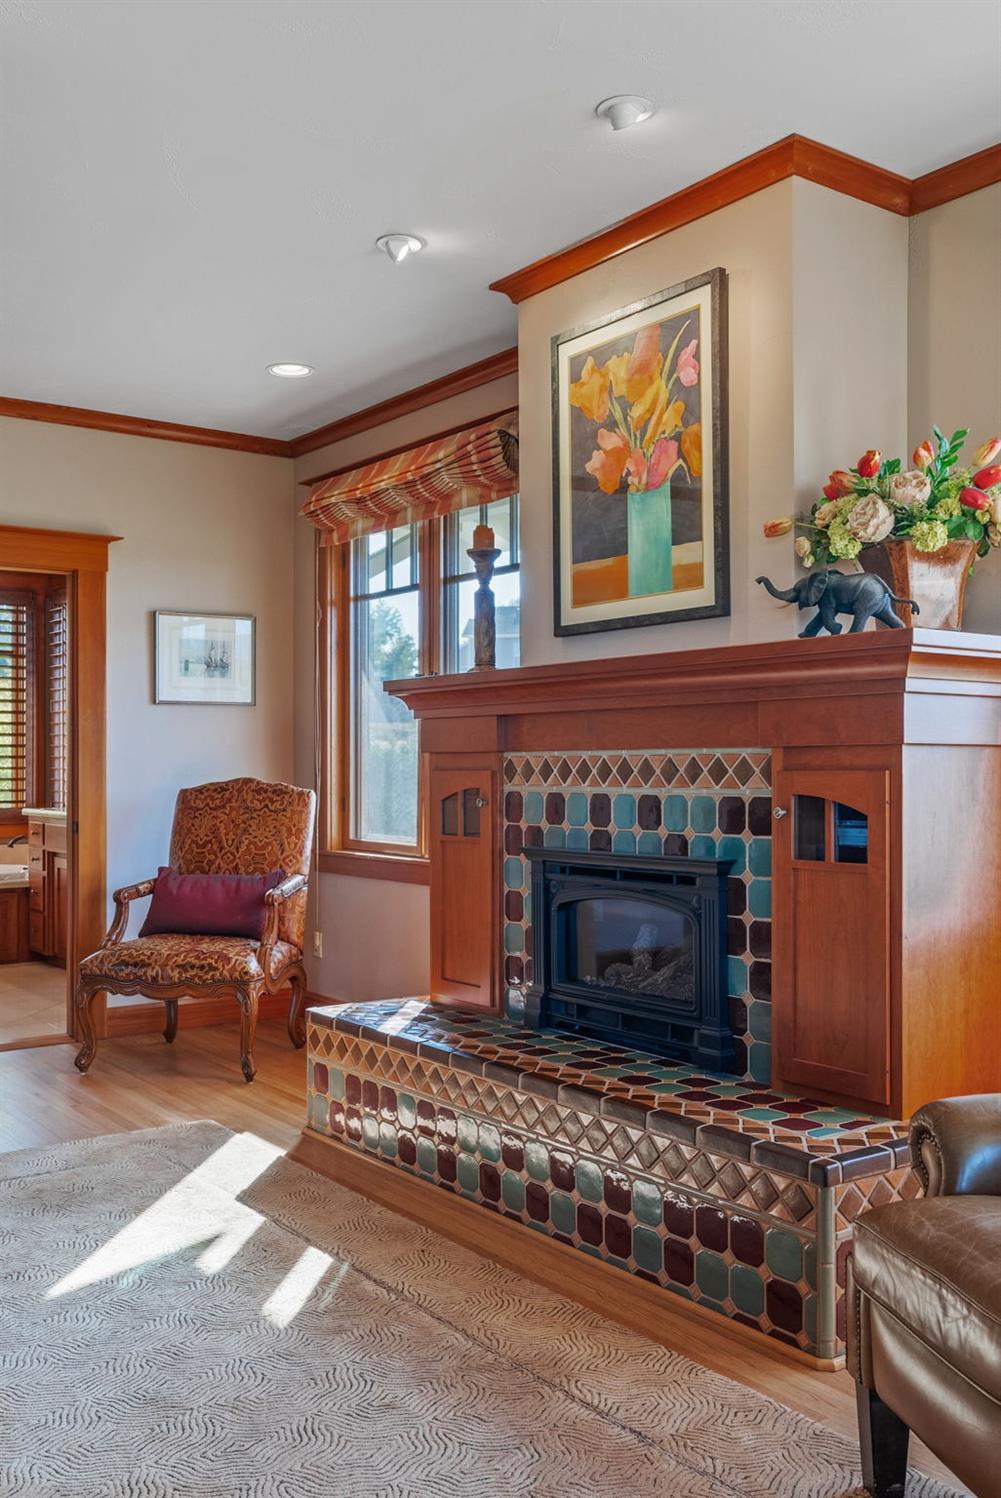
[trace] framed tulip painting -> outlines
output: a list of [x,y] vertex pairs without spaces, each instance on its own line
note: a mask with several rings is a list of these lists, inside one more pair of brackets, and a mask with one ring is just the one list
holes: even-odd
[[718,268],[552,339],[555,633],[564,635],[728,615],[729,609],[726,272]]

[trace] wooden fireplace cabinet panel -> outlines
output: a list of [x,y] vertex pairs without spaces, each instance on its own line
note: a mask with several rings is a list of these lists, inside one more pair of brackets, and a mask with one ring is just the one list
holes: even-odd
[[777,771],[774,784],[773,861],[773,915],[775,926],[773,1017],[775,1053],[773,1079],[776,1085],[818,1091],[846,1101],[885,1107],[890,1103],[890,874],[889,851],[890,776],[889,769],[831,769]]
[[432,999],[478,1009],[495,1009],[501,989],[500,978],[499,776],[492,760],[470,760],[457,769],[452,755],[447,770],[436,766],[437,756],[432,756],[430,769],[429,848],[431,867],[431,943],[430,986]]

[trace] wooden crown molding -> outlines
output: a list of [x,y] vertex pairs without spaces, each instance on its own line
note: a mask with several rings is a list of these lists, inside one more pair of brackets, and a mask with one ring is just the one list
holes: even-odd
[[496,354],[306,433],[290,442],[291,456],[298,457],[483,385],[518,371],[518,349],[513,347]]
[[135,436],[252,453],[259,455],[291,457],[291,444],[285,440],[188,425],[70,406],[0,396],[0,415],[19,419],[46,422]]
[[591,237],[541,259],[490,284],[515,304],[626,252],[788,178],[797,176],[906,217],[1001,180],[1001,144],[913,180],[798,135],[793,134],[647,207]]
[[7,569],[61,573],[78,571],[108,572],[108,546],[124,538],[115,535],[0,525],[0,565]]

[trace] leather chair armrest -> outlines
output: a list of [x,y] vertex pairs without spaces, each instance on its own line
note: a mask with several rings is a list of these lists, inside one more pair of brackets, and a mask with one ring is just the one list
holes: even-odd
[[114,890],[113,897],[115,908],[115,914],[102,943],[102,948],[118,944],[124,935],[128,920],[128,904],[133,900],[146,897],[152,894],[156,883],[155,877]]
[[1001,1093],[954,1097],[934,1102],[919,1109],[912,1117],[910,1136],[912,1162],[924,1185],[926,1197],[970,1194],[1001,1196]]
[[277,941],[278,928],[279,906],[287,899],[305,889],[307,885],[307,876],[301,873],[289,876],[283,881],[265,894],[266,916],[259,951],[259,958],[263,967],[267,950]]

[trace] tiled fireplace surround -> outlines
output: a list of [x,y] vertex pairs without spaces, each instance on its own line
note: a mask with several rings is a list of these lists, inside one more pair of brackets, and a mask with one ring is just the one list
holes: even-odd
[[[844,1267],[854,1218],[868,1206],[919,1193],[908,1155],[906,1125],[862,1116],[770,1090],[771,767],[767,750],[751,749],[516,754],[504,760],[503,879],[506,1018],[489,1018],[410,1000],[311,1011],[309,1027],[309,1127],[664,1289],[827,1364],[844,1351]],[[616,1046],[521,1027],[524,985],[531,981],[529,869],[524,847],[729,858],[727,967],[732,1025],[744,1076],[709,1075]]]

